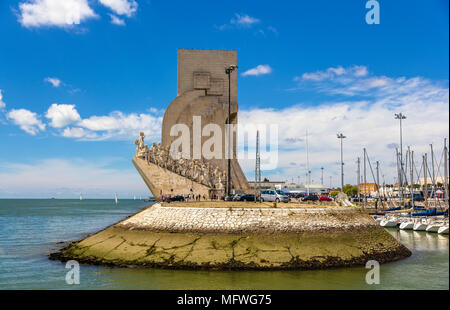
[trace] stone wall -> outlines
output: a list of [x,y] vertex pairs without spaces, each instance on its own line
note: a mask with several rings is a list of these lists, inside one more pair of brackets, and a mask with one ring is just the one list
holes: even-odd
[[[215,94],[221,96],[220,102],[224,103],[228,103],[228,77],[225,72],[225,68],[230,65],[237,65],[237,52],[234,50],[210,50],[188,49],[178,49],[178,80],[177,95],[180,96],[189,91],[196,89],[206,89],[207,94]],[[237,102],[237,82],[236,73],[231,74],[231,102]],[[209,80],[208,85],[203,85],[204,79],[207,75]],[[202,86],[198,87],[201,83],[197,84],[201,75]],[[220,91],[216,88],[219,83],[222,88]]]
[[329,230],[345,230],[353,228],[376,226],[376,222],[369,216],[354,209],[344,208],[279,208],[233,208],[219,207],[215,208],[193,207],[179,207],[163,206],[156,204],[150,208],[118,224],[122,227],[133,227],[133,229],[142,229],[154,231],[173,232],[239,233],[278,232],[297,232]]
[[159,199],[163,195],[168,196],[194,194],[209,197],[209,188],[202,184],[193,181],[185,177],[181,176],[166,169],[158,166],[152,163],[148,163],[144,160],[136,157],[133,157],[132,161],[141,176],[153,195],[155,199]]
[[245,269],[264,270],[317,269],[354,266],[363,266],[370,260],[386,263],[410,256],[411,252],[381,227],[367,214],[354,209],[332,208],[303,209],[239,208],[216,207],[196,208],[187,206],[162,206],[158,204],[146,209],[135,215],[50,255],[51,259],[66,261],[74,259],[81,263],[100,264],[111,266],[134,266],[185,269]]

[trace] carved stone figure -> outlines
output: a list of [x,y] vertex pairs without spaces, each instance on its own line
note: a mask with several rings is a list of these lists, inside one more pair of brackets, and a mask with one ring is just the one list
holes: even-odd
[[137,144],[136,153],[136,157],[143,158],[145,158],[146,154],[147,150],[148,152],[148,147],[144,142],[144,133],[142,132],[140,132],[140,136],[135,142],[136,146]]

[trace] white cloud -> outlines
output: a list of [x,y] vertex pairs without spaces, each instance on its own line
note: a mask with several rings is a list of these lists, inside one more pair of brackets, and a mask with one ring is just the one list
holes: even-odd
[[118,193],[119,199],[136,195],[148,196],[150,194],[143,181],[133,167],[126,169],[120,169],[110,168],[118,160],[122,161],[123,159],[116,159],[104,158],[89,161],[75,158],[68,159],[50,158],[27,164],[10,162],[0,162],[0,197],[4,198],[9,197],[13,198],[17,197],[24,198],[48,198],[52,197],[63,198],[77,198],[81,192],[85,198],[109,198],[113,199],[114,192]]
[[250,16],[246,14],[241,15],[236,13],[235,16],[230,22],[232,24],[249,27],[260,22],[260,20],[256,18]]
[[[324,71],[318,71],[311,73],[304,73],[302,76],[302,80],[320,81],[328,79],[333,79],[334,77],[343,75],[349,72],[350,70],[345,69],[341,66],[337,66],[339,67],[331,67]],[[359,72],[362,68],[363,67],[358,67]]]
[[368,73],[367,67],[363,66],[355,66],[353,67],[354,71],[354,75],[358,77],[366,76]]
[[54,86],[52,87],[56,87],[56,88],[60,86],[61,84],[61,80],[57,78],[54,78],[48,77],[43,80],[47,82],[48,82]]
[[[351,67],[339,76],[332,70],[321,71],[325,74],[330,74],[327,79],[308,80],[296,79],[300,84],[308,83],[308,91],[315,90],[330,95],[333,101],[327,101],[330,97],[312,105],[301,104],[280,109],[262,109],[240,110],[239,123],[273,123],[279,125],[279,169],[263,172],[263,177],[285,180],[301,176],[301,180],[305,182],[305,172],[306,152],[304,139],[306,128],[309,132],[310,162],[313,172],[313,178],[317,184],[320,179],[320,167],[325,166],[326,185],[329,185],[329,174],[333,176],[333,184],[338,186],[340,146],[336,134],[342,131],[347,137],[344,141],[345,183],[356,183],[356,158],[362,155],[362,149],[366,147],[373,165],[376,160],[380,160],[382,173],[386,176],[386,182],[392,183],[396,177],[395,160],[395,150],[391,146],[399,143],[399,125],[393,114],[401,112],[408,117],[403,123],[403,144],[406,149],[409,144],[416,153],[416,164],[420,166],[419,160],[422,153],[429,152],[429,143],[435,143],[435,149],[442,150],[443,138],[448,137],[449,125],[449,85],[419,77],[407,78],[392,78],[384,76],[372,76],[361,67]],[[243,161],[242,163],[249,177],[253,178],[254,168],[254,161]],[[335,95],[348,96],[344,100],[336,99]],[[373,182],[371,173],[368,169],[368,179]],[[291,163],[297,163],[293,169]]]
[[269,74],[272,72],[272,68],[268,65],[258,65],[257,67],[250,69],[242,73],[242,76],[257,76],[262,75]]
[[64,137],[70,138],[85,139],[94,139],[98,138],[97,134],[93,132],[88,131],[82,128],[77,127],[73,127],[71,128],[65,128],[61,135]]
[[40,131],[45,131],[45,125],[38,118],[37,114],[28,110],[24,109],[14,109],[7,113],[7,118],[13,121],[13,123],[19,126],[23,130],[28,133],[32,135],[36,135]]
[[79,114],[75,108],[75,105],[59,104],[55,103],[51,105],[46,114],[46,118],[51,119],[50,126],[57,128],[61,128],[66,126],[77,122],[81,120],[81,118]]
[[111,19],[111,23],[117,25],[121,26],[125,26],[125,21],[112,14],[109,14],[109,15]]
[[113,11],[117,14],[120,15],[126,15],[124,16],[130,17],[136,12],[138,7],[138,3],[136,1],[132,0],[99,0],[99,2]]
[[4,101],[3,100],[2,90],[0,88],[0,111],[4,109],[5,109],[6,105]]
[[[235,13],[235,17],[231,19],[229,23],[218,26],[214,26],[218,29],[222,31],[223,30],[235,28],[250,28],[256,24],[260,23],[260,20],[256,18],[250,16],[246,14],[241,14]],[[267,28],[272,32],[277,33],[276,28],[272,27]],[[256,33],[262,33],[264,36],[264,31],[261,29]]]
[[89,5],[87,0],[27,0],[19,4],[19,8],[20,12],[19,21],[23,26],[28,27],[54,26],[59,27],[70,27],[74,25],[79,24],[86,19],[98,17]]
[[107,116],[92,116],[77,123],[78,127],[86,129],[86,134],[95,132],[97,135],[94,139],[87,136],[82,137],[86,139],[102,140],[113,139],[119,140],[122,139],[130,139],[139,135],[139,131],[143,131],[148,138],[159,138],[161,128],[162,120],[161,116],[142,113],[138,114],[133,113],[129,114],[125,114],[119,111],[116,111]]

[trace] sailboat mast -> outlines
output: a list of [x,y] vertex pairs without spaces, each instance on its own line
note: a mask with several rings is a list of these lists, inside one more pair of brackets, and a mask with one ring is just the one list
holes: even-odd
[[423,160],[424,178],[424,192],[425,206],[427,210],[428,208],[428,197],[427,180],[427,156],[426,152],[424,156],[423,154]]
[[414,151],[411,151],[410,154],[410,174],[411,184],[410,188],[411,194],[411,204],[414,208]]
[[363,152],[364,150],[364,162],[363,166],[364,172],[364,209],[366,208],[367,200],[367,186],[366,169],[366,150],[364,147]]
[[306,142],[307,160],[307,193],[309,196],[310,192],[310,175],[309,158],[309,153],[308,136],[308,130],[306,130]]
[[446,141],[446,139],[444,139],[444,182],[445,192],[444,205],[446,205],[448,209],[449,205],[449,199],[448,194],[449,196],[448,179],[448,151]]
[[[432,189],[432,195],[434,195],[434,203],[436,207],[436,200],[435,187],[436,189],[435,182],[435,173],[434,156],[433,146],[434,145],[430,144],[431,154],[431,159],[432,169],[431,173]],[[431,196],[430,198],[432,198]]]
[[403,205],[403,193],[401,181],[401,170],[399,160],[399,152],[397,147],[396,149],[397,167],[397,174],[399,190],[399,194],[401,202],[401,205]]
[[357,192],[358,202],[360,202],[360,182],[361,184],[360,179],[360,157],[358,157],[357,160]]

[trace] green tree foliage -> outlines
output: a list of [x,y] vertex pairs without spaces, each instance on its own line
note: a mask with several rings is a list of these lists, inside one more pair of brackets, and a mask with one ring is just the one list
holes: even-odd
[[350,184],[346,184],[343,189],[344,193],[348,195],[349,196],[356,195],[358,191],[358,190],[357,186],[354,186]]

